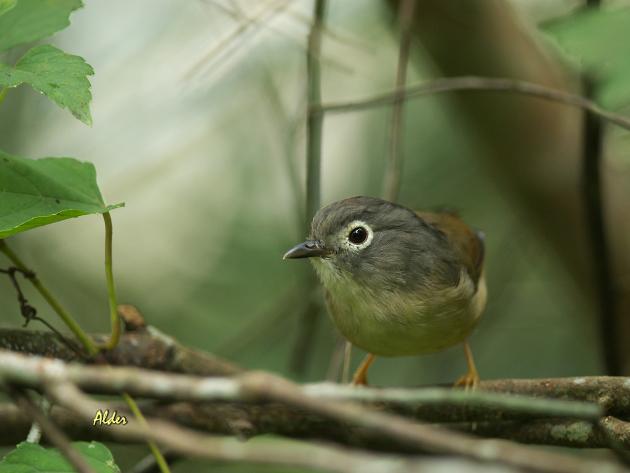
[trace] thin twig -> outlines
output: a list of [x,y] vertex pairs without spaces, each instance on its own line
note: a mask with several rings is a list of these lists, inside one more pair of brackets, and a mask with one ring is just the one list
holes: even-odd
[[[234,44],[236,39],[238,39],[252,27],[261,27],[267,23],[274,16],[286,8],[291,4],[290,0],[271,0],[253,14],[237,25],[235,29],[219,41],[185,73],[184,79],[189,80],[211,65],[216,66],[216,62],[212,63],[213,60],[222,53],[229,52],[228,48]],[[223,55],[227,58],[227,53]]]
[[[98,353],[98,349],[92,340],[83,330],[69,313],[57,300],[43,283],[42,283],[37,276],[28,279],[40,294],[79,340],[89,355],[94,355]],[[22,271],[34,274],[31,270],[27,268],[20,258],[9,248],[4,239],[0,239],[0,252],[4,253],[7,258],[18,268]]]
[[[404,99],[411,99],[433,94],[465,91],[510,93],[524,95],[555,102],[583,109],[625,129],[630,129],[630,118],[623,115],[605,110],[592,101],[578,95],[561,90],[554,89],[531,82],[502,78],[480,77],[474,76],[464,76],[460,77],[442,78],[407,87],[404,91]],[[364,99],[343,102],[325,103],[312,107],[316,111],[330,113],[338,113],[358,111],[376,107],[389,105],[400,99],[399,92],[393,91],[380,94]]]
[[[41,427],[35,420],[32,424],[26,439],[26,442],[38,444],[41,440],[42,431]],[[49,416],[51,408],[51,405],[47,398],[40,396],[36,402],[39,407],[44,415]]]
[[[599,308],[600,335],[607,375],[621,375],[620,349],[616,316],[617,312],[617,299],[612,272],[611,258],[607,240],[607,235],[603,207],[601,170],[603,154],[603,132],[601,122],[599,118],[590,113],[584,114],[582,141],[582,171],[581,182],[586,215],[586,231],[590,237],[593,272],[593,283],[597,288]],[[584,85],[584,95],[589,98],[594,97],[594,83],[586,76],[583,81]]]
[[321,174],[321,156],[323,116],[317,106],[321,101],[321,66],[320,61],[322,34],[322,26],[324,21],[326,5],[326,0],[315,0],[313,21],[308,40],[308,50],[306,58],[308,107],[307,118],[306,157],[306,201],[305,226],[308,230],[311,221],[320,206],[321,198],[320,178]]
[[26,327],[31,320],[36,317],[37,311],[34,307],[30,305],[25,297],[17,280],[16,275],[17,272],[21,273],[27,280],[35,277],[35,274],[31,272],[27,272],[17,267],[11,267],[7,269],[0,269],[0,273],[7,274],[12,283],[16,292],[21,314],[25,319],[23,327]]
[[[130,469],[128,473],[161,473],[159,466],[156,462],[155,458],[151,453],[140,460]],[[171,465],[180,460],[183,459],[182,455],[173,453],[166,453],[165,458]]]
[[29,397],[27,393],[11,389],[10,392],[18,406],[31,417],[34,422],[38,424],[46,435],[46,437],[60,452],[79,473],[95,473],[83,457],[71,445],[69,440],[66,436],[39,408]]
[[325,380],[329,382],[338,382],[343,379],[343,374],[346,364],[346,357],[345,357],[347,341],[339,334],[337,334],[327,370]]
[[[321,56],[322,29],[324,22],[326,7],[326,0],[315,0],[313,18],[308,40],[308,48],[306,56],[307,90],[306,145],[306,173],[304,227],[307,234],[312,220],[321,204],[321,162],[323,119],[323,114],[313,106],[321,102]],[[290,364],[291,370],[298,375],[303,374],[312,350],[313,341],[320,316],[319,302],[310,297],[300,317],[297,335]],[[315,278],[311,275],[306,284],[312,286]]]
[[[212,2],[213,5],[228,15],[234,20],[246,23],[253,21],[256,25],[287,39],[301,49],[306,51],[307,47],[302,42],[303,37],[298,37],[282,29],[275,27],[269,20],[258,17],[250,18],[246,11],[238,11],[230,9],[218,2]],[[338,69],[348,73],[353,71],[348,65],[332,57],[322,56],[322,62],[326,63]],[[285,18],[294,18],[300,21],[310,24],[310,18],[303,17],[289,9],[287,5]],[[340,42],[342,41],[342,37],[336,32],[328,31],[327,29],[323,31],[327,36]]]
[[[320,299],[313,294],[313,291],[307,291],[306,301],[302,309],[299,322],[299,329],[294,342],[290,360],[289,370],[299,376],[304,374],[308,366],[308,362],[313,349],[321,314],[322,305]],[[304,283],[307,288],[311,285],[312,275],[310,275],[309,280]]]
[[304,188],[301,182],[297,167],[296,148],[298,133],[302,125],[302,117],[305,112],[307,97],[301,97],[294,111],[289,112],[283,105],[280,89],[273,79],[273,75],[267,67],[265,70],[265,84],[267,92],[265,95],[271,106],[276,117],[272,122],[273,126],[276,127],[278,134],[282,137],[284,160],[286,168],[288,181],[290,186],[292,203],[295,209],[297,229],[298,229],[298,235],[303,236],[303,222],[305,221],[304,210]]
[[394,100],[390,130],[389,153],[385,174],[384,185],[384,193],[385,199],[393,202],[397,201],[400,190],[400,184],[402,175],[403,157],[401,149],[402,143],[404,100],[404,88],[406,84],[408,60],[411,43],[412,21],[415,8],[416,0],[404,0],[399,11],[399,19],[401,34],[396,79],[396,99]]

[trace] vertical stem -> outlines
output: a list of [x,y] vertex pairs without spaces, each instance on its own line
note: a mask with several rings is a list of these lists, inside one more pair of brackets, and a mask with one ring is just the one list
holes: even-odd
[[416,0],[403,0],[399,12],[399,19],[401,34],[396,79],[396,96],[392,111],[392,117],[390,129],[389,154],[385,172],[384,187],[384,198],[394,203],[398,198],[402,173],[403,157],[401,150],[404,106],[404,90],[406,81],[409,53],[411,42],[411,28]]
[[113,230],[110,212],[105,212],[103,215],[106,233],[105,238],[105,270],[111,326],[111,333],[110,338],[106,345],[106,349],[114,349],[119,342],[121,329],[119,317],[117,309],[117,300],[113,274],[112,251]]
[[319,108],[321,101],[321,67],[320,58],[322,30],[326,5],[326,0],[315,0],[313,21],[308,40],[307,62],[308,88],[307,92],[308,96],[307,130],[306,145],[306,202],[305,223],[307,230],[310,226],[310,222],[320,206],[321,194],[320,182],[321,174],[321,153],[323,114]]
[[[621,375],[622,371],[620,355],[623,353],[619,343],[617,316],[617,300],[613,277],[610,253],[607,242],[607,236],[604,218],[601,175],[601,165],[603,153],[603,130],[601,120],[592,113],[586,112],[584,116],[583,129],[583,156],[582,181],[584,202],[590,239],[600,313],[600,338],[603,351],[605,367],[607,375]],[[591,77],[583,76],[583,94],[588,99],[593,99],[595,95],[595,83]],[[598,8],[601,0],[586,0],[586,8]]]
[[[321,63],[320,59],[322,32],[326,6],[326,0],[315,0],[313,18],[308,40],[308,47],[306,59],[307,79],[307,100],[306,147],[306,190],[305,216],[304,226],[307,233],[311,222],[321,203],[321,161],[323,114],[321,110]],[[319,317],[319,305],[311,299],[304,309],[300,319],[299,332],[293,350],[291,365],[292,371],[299,374],[303,372],[312,349],[315,334]],[[312,274],[306,284],[313,283]]]
[[[621,375],[621,369],[619,356],[621,352],[617,336],[618,330],[616,318],[616,296],[612,272],[610,253],[608,246],[603,210],[601,171],[601,165],[603,150],[603,132],[601,122],[599,118],[590,113],[584,113],[582,182],[584,203],[586,211],[588,231],[590,238],[595,281],[599,302],[600,337],[603,350],[607,375]],[[589,78],[584,77],[584,95],[591,98],[594,94],[594,84]]]
[[[98,349],[92,339],[86,334],[72,317],[61,305],[39,279],[36,275],[28,279],[40,294],[68,327],[81,343],[90,356],[98,353]],[[9,248],[4,240],[0,238],[0,252],[4,253],[14,266],[23,271],[31,272],[17,255]]]
[[[147,443],[161,472],[162,473],[172,473],[165,458],[157,445],[154,441],[149,440]],[[145,418],[134,399],[128,394],[123,392],[122,396],[129,407],[131,411],[138,421],[143,427],[148,427],[148,425]]]

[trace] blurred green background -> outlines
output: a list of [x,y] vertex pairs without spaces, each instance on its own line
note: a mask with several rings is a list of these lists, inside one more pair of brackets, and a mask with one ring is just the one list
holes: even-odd
[[[70,156],[95,163],[106,202],[126,201],[126,208],[114,212],[114,267],[120,302],[137,305],[149,323],[187,344],[222,355],[246,367],[271,370],[301,381],[324,380],[336,342],[335,330],[324,313],[312,332],[313,349],[301,374],[291,370],[306,297],[299,285],[311,269],[305,261],[282,261],[283,252],[307,234],[300,217],[304,204],[304,161],[305,43],[313,4],[308,1],[290,2],[286,8],[271,9],[280,2],[239,1],[240,9],[261,18],[235,35],[241,20],[230,13],[236,2],[146,0],[89,2],[71,17],[72,26],[52,38],[63,50],[82,56],[94,67],[92,112],[95,124],[90,129],[25,86],[10,93],[0,109],[0,143],[6,152],[29,157]],[[467,120],[463,120],[447,95],[411,100],[405,107],[404,170],[400,203],[415,208],[455,207],[469,224],[485,231],[489,304],[471,343],[482,378],[594,375],[603,372],[593,307],[584,301],[569,271],[530,223],[505,187],[480,157],[485,151]],[[399,41],[392,27],[394,18],[381,1],[330,1],[323,52],[323,97],[325,102],[359,98],[393,89]],[[11,239],[14,247],[89,331],[108,331],[107,301],[102,263],[103,229],[100,217],[90,216],[38,229]],[[358,194],[381,196],[392,108],[384,107],[373,110],[326,116],[323,136],[322,203]],[[462,350],[458,347],[422,358],[378,359],[370,373],[374,385],[409,385],[451,382],[466,370]],[[580,2],[559,0],[513,1],[520,18],[537,38],[536,25],[571,12]],[[9,280],[0,280],[1,325],[14,328],[22,323]],[[409,69],[409,84],[437,75],[432,63],[414,42],[416,60]],[[141,446],[114,450],[122,466],[145,451]],[[27,296],[46,318],[61,327],[52,313],[28,287]],[[628,149],[628,135],[615,131],[610,137],[619,149]],[[355,349],[354,364],[364,354]],[[182,463],[175,471],[194,467]]]

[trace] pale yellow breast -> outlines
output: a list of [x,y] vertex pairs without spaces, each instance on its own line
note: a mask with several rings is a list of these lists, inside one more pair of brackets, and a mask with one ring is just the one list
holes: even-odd
[[486,285],[482,274],[476,289],[467,273],[463,270],[458,286],[447,288],[429,288],[420,293],[381,291],[377,293],[357,283],[325,262],[314,265],[328,293],[327,298],[331,317],[343,335],[353,344],[371,353],[383,356],[399,356],[431,353],[465,341],[474,328],[485,306],[486,298]]

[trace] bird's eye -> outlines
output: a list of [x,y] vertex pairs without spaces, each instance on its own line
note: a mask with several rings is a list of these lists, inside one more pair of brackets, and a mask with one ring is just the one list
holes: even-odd
[[363,227],[359,226],[352,229],[348,236],[348,240],[352,243],[356,245],[362,244],[368,237],[368,231]]

